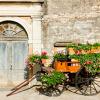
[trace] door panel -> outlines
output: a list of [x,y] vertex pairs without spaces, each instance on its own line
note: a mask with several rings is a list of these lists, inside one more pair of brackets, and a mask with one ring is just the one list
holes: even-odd
[[0,69],[7,69],[8,68],[7,65],[8,65],[7,58],[7,43],[5,42],[0,42]]
[[8,73],[8,66],[9,66],[7,58],[8,58],[8,54],[7,51],[8,53],[7,49],[8,51],[7,42],[0,42],[0,86],[7,84],[8,76],[7,77]]
[[27,54],[28,51],[27,42],[12,42],[12,59],[13,69],[23,69],[25,66],[25,61]]
[[28,49],[28,45],[27,42],[21,41],[22,42],[18,41],[14,42],[16,41],[12,42],[12,72],[13,76],[12,74],[12,80],[19,82],[22,80],[24,80],[24,72],[25,64],[25,60],[27,56]]

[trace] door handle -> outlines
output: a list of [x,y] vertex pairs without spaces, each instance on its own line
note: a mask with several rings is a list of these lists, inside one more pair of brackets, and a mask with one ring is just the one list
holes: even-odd
[[12,64],[10,67],[10,70],[12,70]]

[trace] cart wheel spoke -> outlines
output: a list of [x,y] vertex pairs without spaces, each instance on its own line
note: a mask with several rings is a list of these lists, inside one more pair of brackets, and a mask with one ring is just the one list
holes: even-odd
[[99,87],[100,87],[100,84],[99,86],[96,82],[92,82],[95,84]]
[[48,96],[57,96],[61,95],[62,91],[57,88],[49,87],[43,87],[42,86],[41,91],[38,91],[42,94]]
[[[77,72],[75,80],[76,80],[76,87],[80,89],[78,90],[84,95],[94,95],[98,93],[100,93],[100,77],[97,75],[93,76],[95,75],[92,76],[92,74],[87,72],[83,72],[85,71],[82,69],[78,72]],[[86,74],[85,75],[85,73],[86,73]]]
[[69,90],[69,91],[77,94],[81,94],[81,92],[79,91],[80,90],[75,87],[70,86],[65,89]]
[[88,86],[86,86],[86,90],[85,88],[84,93],[87,93]]
[[[75,77],[76,73],[70,73],[70,76],[68,73],[69,77],[69,78],[65,84],[66,89],[70,91],[71,92],[78,94],[82,94],[81,93],[78,88],[75,87]],[[66,85],[66,83],[67,83],[67,84]]]
[[90,83],[90,95],[92,92],[92,88]]
[[92,82],[92,84],[94,88],[93,88],[96,92],[97,94],[97,91],[95,86]]

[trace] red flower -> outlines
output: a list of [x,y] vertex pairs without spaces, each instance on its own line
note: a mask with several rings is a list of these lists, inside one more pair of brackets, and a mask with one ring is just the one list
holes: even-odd
[[47,52],[46,51],[42,51],[41,55],[47,55]]
[[92,64],[92,61],[86,61],[85,64]]
[[76,52],[74,53],[78,55],[82,53],[81,52],[80,50],[76,50],[78,51],[74,51]]

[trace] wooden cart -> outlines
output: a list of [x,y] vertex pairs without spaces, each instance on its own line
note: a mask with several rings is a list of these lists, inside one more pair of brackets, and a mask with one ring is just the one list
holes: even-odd
[[[51,65],[53,66],[47,68],[41,63],[39,63],[40,67],[39,72],[37,69],[37,71],[31,78],[26,80],[11,90],[13,90],[10,94],[6,95],[9,96],[11,95],[24,86],[29,84],[30,80],[31,81],[38,76],[38,78],[41,77],[41,74],[49,73],[54,70],[56,70],[56,71],[64,73],[67,78],[67,80],[63,83],[59,85],[55,88],[53,87],[52,89],[51,87],[45,88],[44,89],[41,93],[49,96],[55,96],[60,95],[63,91],[64,90],[68,90],[75,93],[85,95],[94,95],[100,93],[100,72],[93,74],[92,74],[86,70],[85,64],[82,66],[81,66],[79,61],[75,61],[75,59],[73,62],[72,58],[70,61],[64,60],[66,61],[60,61],[54,60],[52,64]],[[93,54],[94,53],[97,52],[92,50]]]

